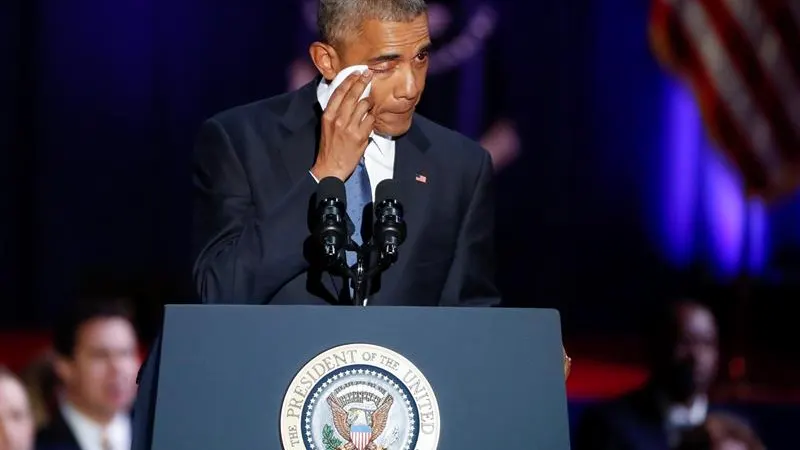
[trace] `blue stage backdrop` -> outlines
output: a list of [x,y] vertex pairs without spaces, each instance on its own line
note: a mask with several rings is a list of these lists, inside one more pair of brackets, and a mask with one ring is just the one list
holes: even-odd
[[[694,104],[681,85],[664,74],[652,58],[646,39],[647,2],[612,0],[601,2],[452,0],[431,3],[431,22],[435,45],[427,93],[420,108],[426,114],[481,141],[493,153],[498,165],[498,239],[501,283],[510,306],[556,306],[563,310],[568,330],[625,329],[640,312],[626,309],[646,307],[666,287],[680,286],[682,272],[698,266],[724,284],[745,267],[760,281],[784,272],[783,255],[800,252],[800,201],[787,201],[770,209],[743,198],[738,180],[705,139]],[[170,1],[140,0],[47,2],[39,0],[20,0],[2,5],[2,74],[0,112],[0,205],[6,213],[0,221],[2,295],[18,301],[2,303],[2,322],[46,324],[87,273],[97,272],[113,279],[186,279],[190,266],[189,243],[190,209],[189,154],[201,120],[222,109],[277,94],[308,80],[314,71],[307,61],[306,45],[314,39],[314,2],[296,0]]]

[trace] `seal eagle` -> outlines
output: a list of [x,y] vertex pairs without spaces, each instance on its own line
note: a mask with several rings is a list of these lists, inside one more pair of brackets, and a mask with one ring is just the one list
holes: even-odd
[[344,409],[337,398],[332,393],[326,399],[331,409],[336,430],[347,442],[343,445],[342,450],[380,450],[374,441],[382,434],[387,424],[389,412],[393,404],[393,396],[387,395],[372,413],[362,409],[354,409],[349,412]]

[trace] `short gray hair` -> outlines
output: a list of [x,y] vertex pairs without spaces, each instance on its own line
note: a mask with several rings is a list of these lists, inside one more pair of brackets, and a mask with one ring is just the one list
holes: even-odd
[[427,5],[425,0],[319,0],[317,19],[317,24],[320,37],[324,42],[333,45],[339,44],[349,32],[356,31],[365,20],[374,19],[385,21],[401,22],[410,21],[427,11]]

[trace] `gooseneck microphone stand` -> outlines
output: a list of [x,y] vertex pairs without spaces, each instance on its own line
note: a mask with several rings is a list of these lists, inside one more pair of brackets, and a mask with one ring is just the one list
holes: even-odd
[[370,258],[376,247],[372,241],[360,246],[353,244],[354,250],[357,256],[356,263],[351,267],[346,267],[346,263],[344,263],[347,273],[353,284],[353,304],[356,306],[368,306],[368,282],[390,267],[392,263],[397,260],[397,253],[396,248],[392,249],[390,254],[385,248],[379,249],[378,259],[375,264],[371,266],[369,262]]
[[[373,267],[369,267],[369,257],[373,249],[371,242],[363,245],[359,245],[351,241],[340,249],[325,249],[326,263],[327,268],[332,274],[340,276],[352,283],[353,289],[353,305],[358,306],[365,306],[368,304],[367,293],[368,280],[378,274],[380,268],[388,268],[388,264],[378,264]],[[356,262],[353,266],[348,266],[346,260],[346,251],[354,251],[356,254]]]
[[[354,304],[364,306],[368,304],[367,294],[368,282],[382,272],[388,269],[398,259],[398,249],[405,239],[406,235],[406,228],[403,216],[403,206],[397,198],[395,183],[393,180],[384,180],[376,187],[376,198],[374,210],[375,216],[373,237],[366,244],[357,248],[357,261],[353,269],[354,291]],[[370,267],[371,257],[377,251],[378,257],[374,265]]]
[[368,302],[367,295],[367,280],[373,276],[368,269],[368,259],[371,250],[369,244],[359,247],[357,254],[357,260],[353,272],[352,279],[354,280],[353,301],[354,305],[367,306]]

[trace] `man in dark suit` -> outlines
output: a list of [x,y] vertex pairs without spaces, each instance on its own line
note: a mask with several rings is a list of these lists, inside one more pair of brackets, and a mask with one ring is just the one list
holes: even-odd
[[693,301],[679,301],[672,303],[658,315],[650,329],[652,333],[650,351],[652,375],[645,386],[618,399],[588,410],[582,418],[578,427],[574,444],[577,450],[663,450],[688,448],[689,443],[683,438],[691,435],[704,424],[709,412],[714,409],[709,404],[708,395],[717,373],[718,353],[718,333],[715,318],[708,308]]
[[[493,272],[493,202],[491,190],[492,166],[488,153],[472,140],[414,114],[425,85],[430,41],[425,0],[321,0],[319,18],[321,40],[310,45],[310,56],[321,76],[299,90],[220,113],[203,124],[196,147],[194,170],[195,196],[195,241],[198,245],[193,279],[204,303],[347,303],[350,290],[344,281],[322,271],[310,247],[309,212],[319,180],[332,176],[346,182],[348,202],[352,204],[356,187],[367,183],[373,192],[379,182],[390,177],[397,182],[409,233],[398,260],[381,278],[379,291],[370,294],[371,305],[491,305],[498,301]],[[369,69],[363,77],[355,73],[331,93],[329,83],[343,68],[365,64]],[[359,101],[360,96],[371,82],[371,95]],[[330,98],[323,113],[321,103]],[[356,224],[361,217],[350,217]]]
[[39,433],[36,439],[36,450],[129,450],[131,443],[131,427],[130,408],[135,396],[135,377],[139,367],[138,343],[129,308],[125,300],[88,298],[80,301],[59,317],[53,338],[53,344],[56,354],[54,369],[59,381],[57,408],[52,412],[50,422]]
[[[324,271],[313,246],[309,226],[318,181],[333,176],[345,182],[348,206],[355,241],[360,239],[361,213],[374,198],[376,185],[384,179],[395,179],[404,210],[408,236],[400,249],[399,260],[383,274],[369,295],[371,305],[490,306],[500,302],[494,279],[494,221],[491,160],[487,152],[471,140],[414,113],[425,86],[430,42],[425,0],[320,0],[318,18],[321,40],[311,44],[309,54],[320,76],[296,91],[219,113],[203,124],[196,144],[194,166],[196,260],[192,276],[203,303],[295,304],[350,304],[350,288],[342,278]],[[134,417],[134,450],[149,448],[159,347],[157,342],[140,375],[140,387]],[[367,65],[368,71],[348,77],[337,89],[329,84],[345,67]],[[369,84],[371,94],[361,99]]]

